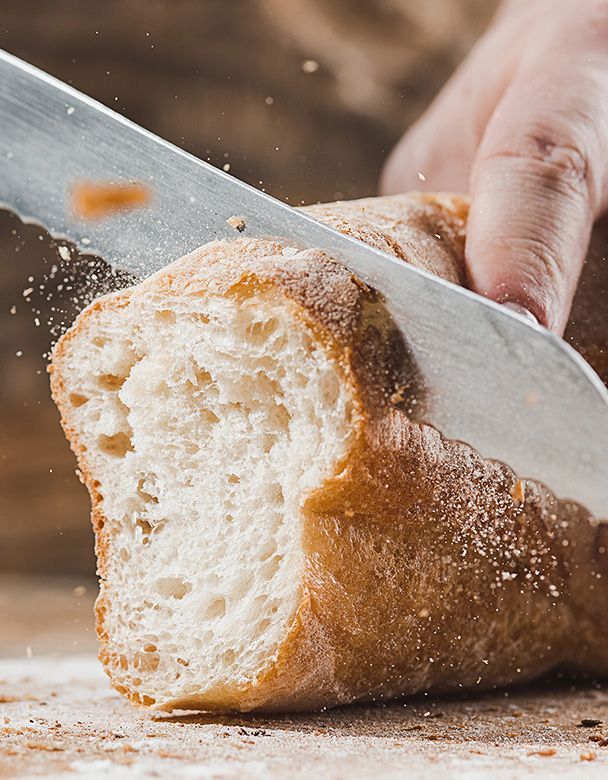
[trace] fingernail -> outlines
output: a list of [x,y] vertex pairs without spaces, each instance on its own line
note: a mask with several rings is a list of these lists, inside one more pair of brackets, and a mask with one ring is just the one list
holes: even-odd
[[537,325],[539,324],[538,320],[534,314],[527,309],[523,305],[513,302],[505,302],[501,305],[524,318],[528,321],[533,323]]

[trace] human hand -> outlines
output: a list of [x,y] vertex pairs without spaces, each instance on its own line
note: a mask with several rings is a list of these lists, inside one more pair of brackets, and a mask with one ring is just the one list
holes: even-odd
[[589,242],[593,221],[608,207],[608,0],[509,0],[501,6],[493,22],[420,120],[405,134],[389,158],[382,175],[381,188],[385,194],[413,189],[469,191],[471,204],[466,248],[467,270],[472,289],[495,300],[524,308],[550,329],[563,332]]

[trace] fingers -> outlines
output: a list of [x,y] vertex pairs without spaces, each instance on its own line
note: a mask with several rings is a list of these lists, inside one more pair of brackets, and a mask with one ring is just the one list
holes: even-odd
[[563,332],[587,247],[593,222],[602,201],[608,152],[601,128],[608,126],[607,89],[606,78],[590,68],[584,73],[579,66],[574,73],[571,67],[545,63],[546,67],[532,71],[525,67],[511,84],[488,123],[473,169],[471,187],[472,200],[466,249],[468,272],[472,288],[494,300],[516,304],[528,310],[543,324],[559,332]]
[[608,0],[588,0],[582,5],[565,0],[510,1],[505,3],[493,24],[421,120],[406,134],[387,162],[381,180],[381,192],[390,193],[413,189],[469,191],[472,198],[467,241],[467,270],[472,288],[498,301],[531,312],[539,322],[559,332],[563,331],[586,251],[593,221],[608,202]]

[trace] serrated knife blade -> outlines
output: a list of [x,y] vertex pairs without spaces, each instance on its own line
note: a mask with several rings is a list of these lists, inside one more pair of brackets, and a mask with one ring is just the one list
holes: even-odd
[[[497,459],[513,467],[520,476],[540,480],[561,497],[577,500],[600,518],[608,518],[608,391],[586,362],[561,339],[478,296],[408,266],[393,257],[351,239],[234,178],[156,136],[67,85],[11,55],[0,51],[0,202],[24,220],[41,223],[52,235],[72,239],[83,251],[98,254],[111,263],[141,276],[149,275],[185,253],[213,239],[235,236],[226,220],[235,214],[246,219],[247,235],[283,237],[297,245],[324,249],[341,259],[352,272],[382,293],[423,379],[425,388],[424,420],[449,438],[465,441],[485,457]],[[76,219],[70,206],[70,187],[79,179],[145,182],[155,195],[149,208],[92,223]]]

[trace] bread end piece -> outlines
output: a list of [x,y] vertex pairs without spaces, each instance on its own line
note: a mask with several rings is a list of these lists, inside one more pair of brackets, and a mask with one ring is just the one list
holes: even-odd
[[[309,691],[330,689],[334,678],[333,653],[311,603],[310,570],[303,547],[305,503],[330,480],[340,477],[362,433],[366,417],[391,377],[372,383],[364,401],[350,357],[362,326],[384,341],[387,358],[390,354],[388,319],[378,315],[376,298],[335,261],[316,251],[302,252],[270,242],[243,241],[210,244],[134,288],[104,297],[84,311],[55,349],[51,374],[51,388],[92,500],[101,590],[97,605],[100,656],[116,688],[136,702],[162,708],[248,709],[279,701],[290,707],[316,705]],[[367,367],[378,374],[376,360]]]

